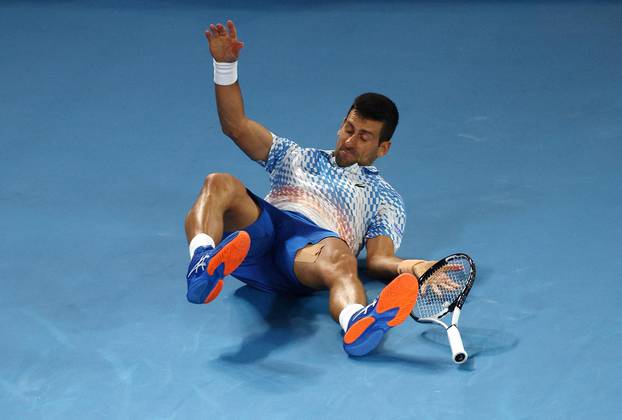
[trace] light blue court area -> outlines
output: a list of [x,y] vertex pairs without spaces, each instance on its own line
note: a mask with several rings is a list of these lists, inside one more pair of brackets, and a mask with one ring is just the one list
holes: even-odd
[[[148,1],[2,1],[0,14],[0,419],[444,419],[620,419],[622,329],[617,309],[622,291],[620,248],[622,204],[622,4],[615,2],[445,2],[317,1],[306,3],[281,1],[252,2]],[[220,131],[213,94],[211,58],[202,32],[209,23],[234,19],[244,46],[239,71],[247,113],[278,134],[310,147],[333,148],[339,124],[356,94],[375,90],[395,99],[402,116],[390,154],[376,163],[382,174],[405,198],[408,214],[406,237],[398,253],[401,257],[434,259],[459,250],[471,254],[480,271],[460,321],[470,360],[462,366],[453,365],[443,330],[409,321],[389,333],[379,349],[364,359],[348,358],[341,347],[341,331],[328,315],[326,293],[299,300],[256,291],[229,277],[219,299],[208,305],[191,305],[184,300],[188,254],[182,222],[207,173],[230,172],[261,196],[267,192],[267,173],[243,155]],[[368,296],[373,299],[383,285],[367,278]]]

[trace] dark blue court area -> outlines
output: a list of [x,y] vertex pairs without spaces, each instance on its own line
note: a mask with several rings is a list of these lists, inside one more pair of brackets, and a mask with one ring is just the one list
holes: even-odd
[[[622,289],[620,249],[622,201],[622,2],[539,1],[416,2],[348,1],[1,1],[0,10],[0,419],[613,419],[621,417],[622,331],[616,309]],[[268,175],[221,133],[214,99],[211,58],[203,32],[207,25],[233,18],[244,46],[238,68],[247,114],[276,133],[308,147],[333,149],[339,125],[356,95],[373,90],[393,98],[402,116],[389,154],[375,162],[381,173],[405,198],[408,217],[400,257],[434,259],[462,250],[478,263],[478,277],[462,313],[460,327],[470,358],[465,365],[454,365],[443,329],[408,321],[389,333],[379,348],[364,358],[349,358],[342,349],[342,332],[328,314],[326,292],[299,299],[258,292],[229,276],[220,297],[208,305],[192,305],[185,300],[188,251],[182,223],[207,173],[231,172],[261,197],[267,193]],[[363,275],[370,300],[384,285]]]

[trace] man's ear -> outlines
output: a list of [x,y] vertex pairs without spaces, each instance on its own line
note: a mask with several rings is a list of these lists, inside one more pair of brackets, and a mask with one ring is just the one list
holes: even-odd
[[391,146],[391,141],[381,141],[377,150],[377,157],[381,157],[386,155],[389,151]]

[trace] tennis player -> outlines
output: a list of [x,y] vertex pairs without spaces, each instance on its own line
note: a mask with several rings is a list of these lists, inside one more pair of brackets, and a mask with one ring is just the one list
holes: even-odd
[[[223,132],[249,157],[264,167],[270,176],[271,189],[265,199],[258,197],[233,176],[225,173],[214,173],[207,176],[196,201],[184,221],[191,259],[187,275],[187,299],[193,303],[209,303],[221,292],[224,277],[230,274],[248,285],[264,291],[301,295],[324,289],[329,289],[329,312],[344,330],[343,347],[348,354],[356,356],[367,354],[377,346],[386,332],[406,319],[416,303],[418,292],[417,275],[421,275],[434,261],[400,259],[394,255],[401,243],[405,222],[404,204],[401,197],[380,175],[373,162],[389,152],[393,134],[398,122],[398,110],[391,100],[380,94],[366,93],[357,97],[340,126],[334,151],[305,148],[288,139],[278,136],[245,115],[240,87],[237,78],[237,63],[243,44],[238,38],[233,21],[226,24],[211,24],[205,34],[214,60],[214,77],[217,107]],[[367,252],[367,271],[374,277],[392,280],[369,305],[358,273],[356,256],[365,245]]]

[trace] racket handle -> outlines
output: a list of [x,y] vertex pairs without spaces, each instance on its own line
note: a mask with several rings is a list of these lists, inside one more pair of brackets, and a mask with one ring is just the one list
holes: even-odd
[[461,336],[457,326],[452,324],[447,330],[448,337],[451,350],[452,354],[452,358],[455,363],[460,364],[464,363],[468,359],[468,355],[464,348]]

